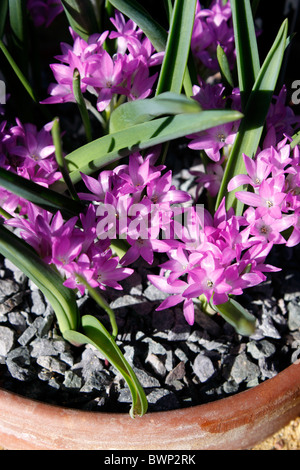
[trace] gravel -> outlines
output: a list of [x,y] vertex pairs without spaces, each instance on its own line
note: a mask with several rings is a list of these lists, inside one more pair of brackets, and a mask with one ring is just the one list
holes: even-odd
[[[119,331],[117,343],[131,365],[146,393],[150,411],[164,410],[204,403],[222,398],[254,386],[274,376],[300,357],[300,280],[298,270],[300,250],[281,247],[274,251],[272,262],[279,266],[288,260],[288,269],[275,274],[262,285],[251,289],[239,299],[257,319],[258,328],[250,338],[241,336],[219,316],[208,316],[196,307],[196,323],[191,327],[185,321],[180,307],[159,312],[155,310],[165,296],[149,283],[145,275],[149,269],[147,263],[137,262],[135,274],[123,282],[124,295],[108,289],[104,295],[115,310]],[[97,411],[128,411],[131,403],[130,392],[123,378],[105,359],[100,352],[91,346],[74,347],[62,338],[52,308],[37,288],[8,261],[0,257],[0,387],[42,401],[71,407]],[[78,300],[82,314],[94,312],[106,327],[110,328],[107,315],[87,297]]]
[[[117,343],[139,379],[146,393],[150,411],[159,411],[200,404],[223,398],[250,388],[272,377],[300,358],[300,248],[289,249],[279,245],[272,252],[268,262],[282,268],[282,272],[274,273],[261,285],[247,291],[238,299],[257,319],[257,329],[251,337],[242,337],[218,315],[208,316],[197,307],[194,326],[190,326],[186,323],[180,306],[158,312],[154,310],[166,296],[147,281],[147,274],[154,270],[141,260],[135,264],[135,273],[123,282],[123,293],[108,289],[105,293],[106,299],[115,311],[119,330]],[[0,387],[42,401],[70,407],[96,411],[113,411],[128,412],[131,405],[131,395],[123,378],[105,359],[99,351],[89,345],[76,347],[65,341],[61,336],[53,310],[41,293],[14,265],[0,257]],[[110,331],[110,325],[107,316],[88,296],[78,300],[81,314],[94,314]],[[176,185],[190,187],[186,172],[178,173]],[[163,260],[156,260],[157,266]]]

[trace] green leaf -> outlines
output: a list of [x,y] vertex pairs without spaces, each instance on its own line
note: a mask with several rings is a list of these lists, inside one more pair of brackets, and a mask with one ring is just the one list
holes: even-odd
[[[134,152],[143,150],[153,146],[219,125],[240,119],[242,116],[238,111],[215,110],[196,113],[183,114],[156,119],[152,121],[136,125],[132,127],[112,134],[106,135],[96,140],[77,149],[65,157],[71,179],[75,183],[81,180],[80,172],[89,175],[95,171],[128,155]],[[51,186],[54,189],[56,185]]]
[[65,12],[70,25],[74,31],[78,34],[86,41],[92,33],[99,33],[100,29],[97,20],[97,16],[92,3],[91,0],[61,0]]
[[228,184],[232,177],[239,174],[245,174],[246,170],[242,156],[243,153],[252,158],[256,154],[262,134],[263,129],[280,71],[285,49],[287,37],[288,23],[285,19],[272,46],[261,68],[248,100],[243,119],[242,120],[226,166],[223,178],[216,202],[216,209],[224,197],[226,198],[226,209],[233,207],[238,215],[242,215],[243,205],[236,200],[235,193],[240,188],[228,193],[227,188]]
[[92,134],[91,125],[85,101],[82,93],[80,83],[81,85],[81,78],[78,69],[74,69],[73,80],[73,91],[76,102],[78,106],[83,123],[85,130],[87,141],[87,142],[91,142],[92,140]]
[[160,73],[156,94],[157,95],[164,92],[169,91],[177,93],[181,93],[182,86],[187,68],[187,64],[190,50],[190,45],[194,22],[196,5],[196,0],[189,0],[189,2],[184,2],[181,0],[176,0],[174,5],[171,23],[167,41],[166,50]]
[[298,145],[300,144],[300,130],[294,134],[292,140],[291,145],[290,143],[291,149],[293,149]]
[[53,269],[49,265],[45,264],[32,248],[21,239],[2,225],[0,225],[0,253],[8,259],[24,273],[27,277],[31,279],[42,292],[49,301],[53,308],[57,317],[60,329],[62,333],[66,330],[77,328],[79,320],[79,315],[74,292],[63,285],[63,278]]
[[84,205],[52,190],[44,187],[22,177],[0,167],[0,187],[3,187],[9,191],[51,212],[61,211],[62,215],[68,218],[76,216],[84,210]]
[[27,92],[32,99],[35,103],[38,103],[38,100],[36,96],[34,91],[29,82],[17,64],[5,45],[1,39],[0,41],[0,48],[4,54],[6,58],[16,75]]
[[242,306],[238,302],[231,298],[225,303],[217,305],[212,305],[213,309],[215,309],[227,322],[233,326],[238,333],[244,336],[249,336],[255,332],[256,324],[256,318],[251,314]]
[[160,52],[165,50],[167,39],[167,33],[164,29],[159,23],[155,21],[147,11],[140,3],[135,0],[109,0],[114,7],[136,23],[140,29],[141,29],[151,42],[156,50],[156,51]]
[[26,38],[26,23],[25,19],[27,11],[26,8],[26,3],[19,0],[9,0],[9,12],[10,24],[13,36],[13,39],[18,48],[20,49],[24,46]]
[[52,138],[55,149],[55,156],[58,167],[63,177],[65,183],[68,189],[70,194],[75,201],[79,201],[79,198],[75,189],[71,181],[66,165],[63,153],[60,128],[59,118],[54,118],[52,128],[51,130]]
[[220,45],[218,45],[217,48],[217,57],[220,70],[222,77],[224,83],[231,88],[233,88],[234,84],[228,60],[226,55],[224,51]]
[[177,93],[165,92],[153,98],[144,100],[138,100],[126,103],[123,104],[114,110],[110,119],[110,133],[113,133],[153,119],[162,116],[177,114],[200,112],[201,108],[198,102]]
[[241,94],[242,106],[242,110],[244,111],[250,94],[259,72],[260,68],[260,63],[256,37],[251,5],[249,0],[231,0],[231,5],[233,21],[235,41],[236,46],[237,64],[239,82],[239,86]]
[[4,34],[5,26],[8,10],[8,0],[2,0],[0,3],[0,39],[2,39]]
[[122,375],[126,381],[130,390],[132,397],[132,406],[130,412],[132,417],[145,415],[147,409],[147,400],[144,392],[136,376],[120,350],[116,344],[113,338],[100,322],[95,317],[87,315],[82,318],[82,327],[83,333],[69,330],[64,332],[64,338],[69,341],[76,344],[90,344],[97,348]]
[[86,286],[90,295],[104,311],[108,314],[112,328],[112,337],[115,339],[118,333],[118,329],[114,311],[112,310],[107,302],[102,296],[99,291],[99,289],[93,288],[81,275],[77,274],[78,279]]

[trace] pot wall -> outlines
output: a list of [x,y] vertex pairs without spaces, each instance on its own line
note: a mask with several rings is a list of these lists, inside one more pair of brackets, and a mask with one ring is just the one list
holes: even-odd
[[141,418],[132,419],[126,414],[115,414],[81,411],[44,404],[0,390],[0,445],[9,450],[189,450],[241,450],[250,449],[283,427],[291,420],[300,415],[300,361],[276,376],[253,388],[233,396],[211,403],[184,409],[164,412],[150,413]]

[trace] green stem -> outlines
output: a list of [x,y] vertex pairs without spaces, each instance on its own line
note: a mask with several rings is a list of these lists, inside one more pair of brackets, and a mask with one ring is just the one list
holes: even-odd
[[6,210],[1,207],[0,208],[0,216],[1,216],[5,219],[9,220],[10,219],[14,217],[6,211]]
[[112,310],[106,301],[101,295],[98,290],[94,288],[89,285],[85,278],[78,274],[77,273],[77,277],[79,281],[85,285],[88,290],[88,291],[91,296],[106,313],[108,314],[112,328],[112,336],[114,340],[117,336],[118,332],[118,328],[116,320],[114,311]]
[[73,79],[73,90],[74,96],[78,106],[81,116],[85,130],[87,141],[87,142],[91,142],[92,140],[92,133],[90,119],[88,113],[87,107],[81,91],[81,83],[80,74],[77,68],[74,70]]
[[79,199],[76,191],[69,175],[64,157],[63,155],[60,131],[59,119],[55,118],[53,122],[52,131],[52,135],[53,141],[55,148],[55,154],[57,163],[62,174],[64,180],[73,199],[78,201]]
[[38,101],[32,88],[28,81],[21,70],[16,63],[6,47],[2,40],[0,40],[0,48],[19,79],[22,84],[29,95],[36,104],[38,104]]

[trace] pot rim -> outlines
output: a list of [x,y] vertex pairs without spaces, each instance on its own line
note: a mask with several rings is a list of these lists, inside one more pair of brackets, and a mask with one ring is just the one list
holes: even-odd
[[249,449],[280,429],[290,421],[300,415],[300,359],[273,377],[252,388],[212,402],[173,410],[148,412],[141,418],[132,419],[128,413],[113,413],[97,411],[87,411],[50,404],[28,398],[0,388],[0,445],[10,449],[80,449],[85,450],[98,449],[225,449]]

